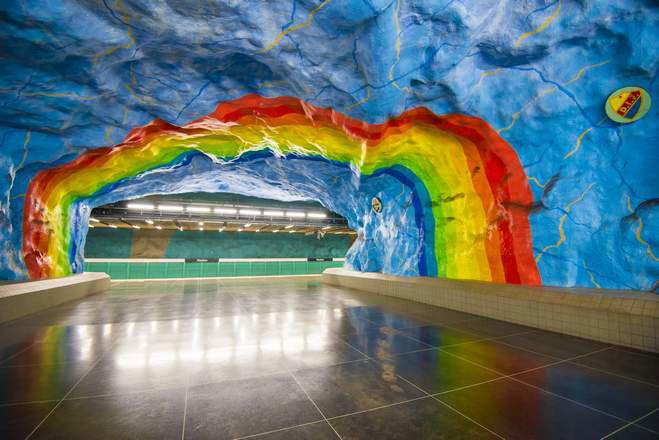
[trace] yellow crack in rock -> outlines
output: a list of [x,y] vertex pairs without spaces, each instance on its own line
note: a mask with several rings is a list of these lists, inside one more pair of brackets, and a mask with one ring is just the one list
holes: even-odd
[[415,94],[415,92],[408,87],[401,86],[394,80],[394,76],[395,68],[400,61],[401,45],[401,35],[402,31],[400,25],[398,14],[399,14],[400,5],[401,1],[397,0],[396,6],[394,10],[394,20],[396,27],[396,40],[395,44],[396,52],[396,60],[390,68],[389,75],[389,79],[396,88],[402,91],[404,91],[410,94]]
[[146,97],[141,97],[136,94],[133,89],[128,83],[124,83],[123,85],[126,90],[128,91],[132,98],[136,99],[138,101],[146,105],[148,105],[154,101],[150,98]]
[[312,23],[314,15],[333,0],[325,0],[311,11],[307,16],[306,20],[302,23],[295,26],[290,27],[279,33],[273,42],[272,42],[264,48],[255,53],[265,53],[269,51],[279,44],[282,38],[288,34],[295,31],[310,25]]
[[610,59],[602,62],[586,66],[580,69],[574,77],[562,85],[566,86],[580,79],[588,70],[608,64],[611,60]]
[[92,97],[83,96],[71,93],[54,93],[32,92],[28,92],[26,93],[21,93],[21,96],[32,96],[55,97],[67,97],[76,98],[85,101],[93,100],[99,98],[99,96],[90,96]]
[[[116,46],[99,53],[95,54],[92,58],[92,65],[95,65],[98,61],[98,59],[104,56],[109,55],[120,49],[128,49],[132,47],[135,43],[135,39],[132,34],[132,30],[129,26],[127,29],[127,34],[129,42],[125,44]],[[116,0],[115,4],[115,8],[118,13],[121,9],[121,0]],[[128,13],[124,13],[124,21],[128,24],[130,18]]]
[[113,126],[110,126],[106,128],[106,134],[105,132],[106,141],[109,143],[107,144],[112,144],[111,135],[112,132],[114,128]]
[[640,215],[637,214],[631,207],[631,200],[629,195],[627,195],[627,207],[629,211],[639,222],[639,224],[635,232],[636,237],[637,241],[644,245],[649,256],[655,261],[659,261],[659,258],[656,257],[653,252],[650,244],[641,237],[641,233],[644,226],[644,222]]
[[500,134],[505,131],[508,131],[512,129],[523,112],[530,106],[538,100],[548,94],[552,93],[558,89],[555,85],[549,88],[542,91],[537,95],[525,103],[520,110],[512,114],[512,118],[511,123],[507,126],[496,131]]
[[477,86],[480,85],[483,80],[487,77],[497,74],[503,70],[502,68],[497,68],[497,69],[483,73],[480,76]]
[[596,281],[591,271],[589,270],[587,270],[587,272],[591,281],[596,287],[596,288],[600,289],[601,287]]
[[30,142],[31,138],[31,129],[27,129],[26,132],[23,148],[24,152],[22,160],[16,169],[18,170],[18,169],[22,168],[27,158],[28,154],[28,146]]
[[370,100],[371,96],[371,91],[370,86],[366,85],[367,92],[367,96],[360,100],[346,107],[346,111],[350,111],[351,110],[355,107],[359,106],[365,103]]
[[[551,88],[545,89],[538,94],[527,101],[520,110],[512,114],[512,118],[511,123],[507,126],[496,131],[500,134],[505,131],[508,131],[512,129],[520,116],[529,106],[541,98],[558,90],[558,86],[552,86]],[[566,86],[582,78],[587,71],[593,68],[604,65],[610,62],[612,60],[608,60],[583,67],[568,81],[562,84],[562,86]]]
[[574,205],[582,200],[585,196],[595,184],[591,183],[581,195],[569,203],[564,209],[565,213],[560,217],[558,226],[560,238],[556,243],[545,247],[538,255],[536,258],[536,263],[538,263],[544,253],[550,249],[556,248],[560,247],[566,238],[563,226],[568,214]]
[[545,30],[557,17],[560,11],[561,7],[561,0],[558,0],[557,6],[552,15],[547,18],[540,26],[532,31],[524,33],[515,41],[513,47],[517,47],[521,44],[523,40],[541,32]]
[[570,157],[579,151],[581,144],[582,140],[586,134],[592,130],[592,127],[590,127],[580,134],[580,135],[577,139],[575,147],[568,153],[564,156],[564,160]]
[[352,110],[353,108],[363,104],[369,100],[372,97],[371,88],[368,82],[368,79],[362,65],[359,65],[359,69],[362,77],[366,85],[367,95],[362,99],[352,104],[346,108],[346,111]]
[[547,183],[543,184],[541,184],[539,180],[535,177],[530,177],[527,179],[535,183],[539,188],[543,189],[546,187]]
[[397,0],[395,9],[394,10],[394,20],[396,27],[396,39],[395,43],[396,55],[396,60],[390,68],[389,75],[388,77],[390,81],[394,81],[394,70],[400,59],[401,45],[401,30],[399,21],[398,16],[400,5],[400,0]]
[[[561,0],[559,0],[556,8],[553,14],[549,17],[536,29],[530,32],[524,33],[518,37],[512,47],[516,47],[520,45],[523,40],[531,36],[541,32],[557,17],[560,11],[561,5]],[[477,86],[480,85],[483,80],[488,77],[500,73],[503,69],[498,67],[497,69],[483,73],[480,76]],[[584,68],[580,73],[574,80],[578,79],[584,73],[587,68]],[[603,64],[610,62],[608,61],[602,63]],[[592,67],[598,67],[596,65]],[[571,81],[566,84],[568,84],[573,81]]]

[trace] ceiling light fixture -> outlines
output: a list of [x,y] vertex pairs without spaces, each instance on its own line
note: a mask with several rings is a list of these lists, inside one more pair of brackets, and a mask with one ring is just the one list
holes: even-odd
[[223,230],[226,228],[222,227],[218,229],[218,233],[219,232],[225,231]]
[[205,229],[202,227],[197,228],[201,231],[202,231]]
[[263,213],[264,216],[275,217],[283,217],[284,215],[284,211],[276,210],[265,210]]
[[153,221],[149,219],[145,219],[145,222],[148,224],[153,225],[154,223]]
[[289,233],[293,233],[297,231],[294,230],[290,230]]
[[87,226],[90,228],[94,228],[94,225],[90,224]]
[[244,224],[245,229],[246,228],[250,228],[248,227],[252,226],[252,223],[248,223]]
[[198,222],[199,227],[200,226],[203,226],[204,224],[204,222]]
[[162,229],[162,226],[158,225],[154,227],[157,229],[160,230]]
[[237,232],[241,232],[243,229],[242,228],[238,228],[237,231]]
[[186,209],[187,212],[200,213],[210,213],[211,211],[212,210],[208,207],[202,206],[187,206]]
[[126,205],[127,209],[134,210],[152,210],[156,208],[153,204],[137,203],[129,203]]
[[294,225],[292,224],[288,224],[290,225],[285,226],[285,229],[289,229],[294,227]]
[[242,215],[249,216],[254,216],[261,215],[261,210],[251,209],[240,209],[239,213]]
[[132,228],[137,229],[141,229],[140,226],[136,225],[131,225]]
[[279,229],[276,229],[271,232],[275,233],[279,232]]
[[99,220],[93,217],[90,217],[89,220],[93,222],[99,222]]
[[311,218],[322,219],[327,218],[327,214],[323,213],[315,212],[309,212],[308,214],[307,212],[307,217]]
[[331,229],[331,226],[326,226],[320,229],[324,230]]
[[107,225],[111,228],[117,229],[118,227],[115,225]]
[[158,210],[164,211],[175,212],[180,212],[184,210],[183,206],[171,205],[158,205]]
[[293,211],[287,211],[286,214],[287,217],[296,218],[303,218],[307,215],[306,214],[305,212]]
[[237,209],[233,208],[230,208],[218,207],[213,209],[216,214],[235,214],[237,213]]

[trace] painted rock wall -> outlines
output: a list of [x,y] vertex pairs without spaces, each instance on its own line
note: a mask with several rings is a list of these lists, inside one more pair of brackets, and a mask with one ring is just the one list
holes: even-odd
[[[54,277],[80,270],[89,209],[101,203],[160,192],[227,191],[286,200],[314,199],[345,216],[361,235],[347,256],[353,268],[406,275],[428,275],[515,283],[653,290],[659,277],[659,135],[656,106],[642,119],[626,126],[611,122],[604,113],[605,97],[622,86],[635,85],[656,94],[658,10],[652,0],[546,1],[375,0],[166,2],[65,0],[58,2],[6,2],[0,6],[2,50],[0,125],[0,278]],[[370,209],[373,196],[383,199],[382,214]]]

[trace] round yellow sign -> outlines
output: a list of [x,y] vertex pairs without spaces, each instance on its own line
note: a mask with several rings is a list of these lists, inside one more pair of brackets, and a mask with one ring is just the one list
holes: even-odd
[[651,97],[645,89],[638,87],[625,87],[617,90],[609,96],[605,105],[605,109],[608,117],[616,122],[623,123],[630,123],[636,121],[644,116],[649,110],[651,103]]

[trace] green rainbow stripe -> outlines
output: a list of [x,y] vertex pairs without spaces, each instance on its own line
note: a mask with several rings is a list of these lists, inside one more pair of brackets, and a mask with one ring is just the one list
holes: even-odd
[[328,160],[348,164],[366,176],[386,170],[401,170],[415,182],[419,194],[423,193],[423,215],[434,219],[432,237],[427,237],[426,255],[436,262],[436,271],[427,275],[453,278],[540,285],[540,276],[533,258],[528,213],[534,201],[524,171],[514,150],[482,119],[463,115],[436,115],[424,108],[417,108],[381,124],[369,124],[329,109],[319,108],[291,97],[267,98],[256,95],[248,95],[237,100],[221,103],[212,114],[181,127],[158,120],[132,131],[120,145],[89,150],[70,163],[42,171],[31,181],[26,197],[23,222],[23,258],[32,279],[67,275],[71,273],[70,253],[72,238],[69,209],[77,200],[89,197],[118,181],[135,177],[148,170],[166,166],[193,151],[224,159],[239,157],[249,152],[267,149],[281,155],[320,156]]

